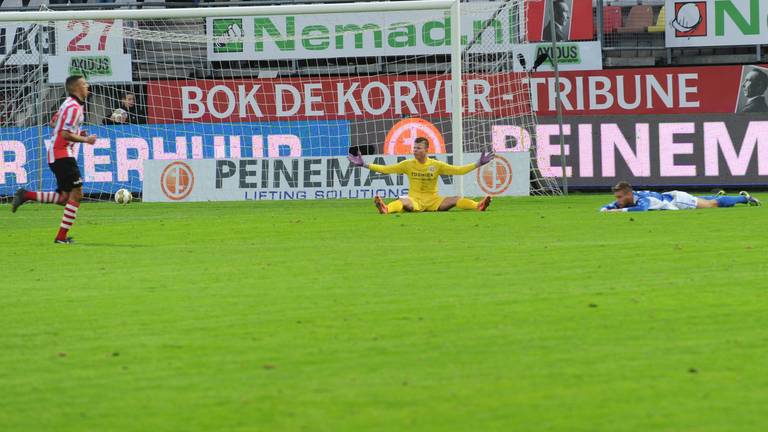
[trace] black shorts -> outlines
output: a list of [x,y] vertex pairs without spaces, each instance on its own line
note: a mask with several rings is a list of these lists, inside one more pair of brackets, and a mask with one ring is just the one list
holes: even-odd
[[57,192],[70,192],[74,189],[82,186],[83,180],[75,158],[61,158],[48,165],[57,179]]

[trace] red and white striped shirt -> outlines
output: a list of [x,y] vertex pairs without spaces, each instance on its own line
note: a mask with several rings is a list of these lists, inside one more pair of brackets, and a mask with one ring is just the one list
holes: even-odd
[[73,134],[78,135],[80,132],[80,128],[84,120],[84,112],[83,107],[79,100],[70,96],[62,104],[53,119],[55,123],[53,131],[53,144],[47,151],[48,163],[52,163],[56,160],[69,157],[74,158],[76,157],[73,146],[76,143],[66,140],[62,135],[62,131],[66,130]]

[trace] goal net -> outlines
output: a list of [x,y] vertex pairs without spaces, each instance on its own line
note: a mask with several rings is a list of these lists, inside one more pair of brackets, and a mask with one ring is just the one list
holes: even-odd
[[[121,10],[70,13],[42,11],[32,17],[46,21],[32,22],[30,15],[16,14],[13,22],[0,22],[9,47],[0,58],[0,196],[10,196],[19,186],[39,190],[55,190],[55,179],[47,167],[46,148],[51,145],[50,120],[66,96],[63,83],[68,75],[85,75],[90,85],[84,129],[98,136],[95,145],[82,144],[75,148],[84,181],[84,192],[93,199],[108,199],[119,188],[141,193],[144,160],[191,159],[276,159],[316,157],[343,157],[349,153],[362,153],[370,162],[383,155],[409,156],[416,136],[429,138],[431,155],[453,163],[472,163],[480,151],[530,152],[530,190],[532,194],[559,194],[559,156],[536,148],[537,122],[531,104],[527,72],[534,60],[516,48],[525,41],[525,0],[462,2],[458,27],[450,12],[456,3],[445,0],[407,2],[187,9]],[[298,184],[312,180],[313,165],[285,163],[259,166],[255,188],[279,178]],[[500,165],[486,175],[492,188],[496,176],[513,175]],[[397,196],[398,188],[385,188],[383,195]],[[452,89],[461,82],[461,97]]]

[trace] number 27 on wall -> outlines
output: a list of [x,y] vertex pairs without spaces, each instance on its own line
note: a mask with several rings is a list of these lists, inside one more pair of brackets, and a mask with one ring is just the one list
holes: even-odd
[[93,51],[92,44],[82,40],[89,38],[92,30],[91,25],[95,22],[103,25],[99,34],[97,51],[105,51],[108,38],[108,35],[114,24],[114,20],[70,20],[66,26],[66,30],[77,32],[78,27],[81,30],[71,38],[67,46],[67,52],[76,52]]

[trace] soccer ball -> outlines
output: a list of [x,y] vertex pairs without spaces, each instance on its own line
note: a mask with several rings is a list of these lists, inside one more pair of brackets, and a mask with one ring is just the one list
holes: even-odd
[[130,203],[132,200],[132,196],[131,192],[126,189],[120,189],[114,194],[114,199],[116,203],[124,205]]

